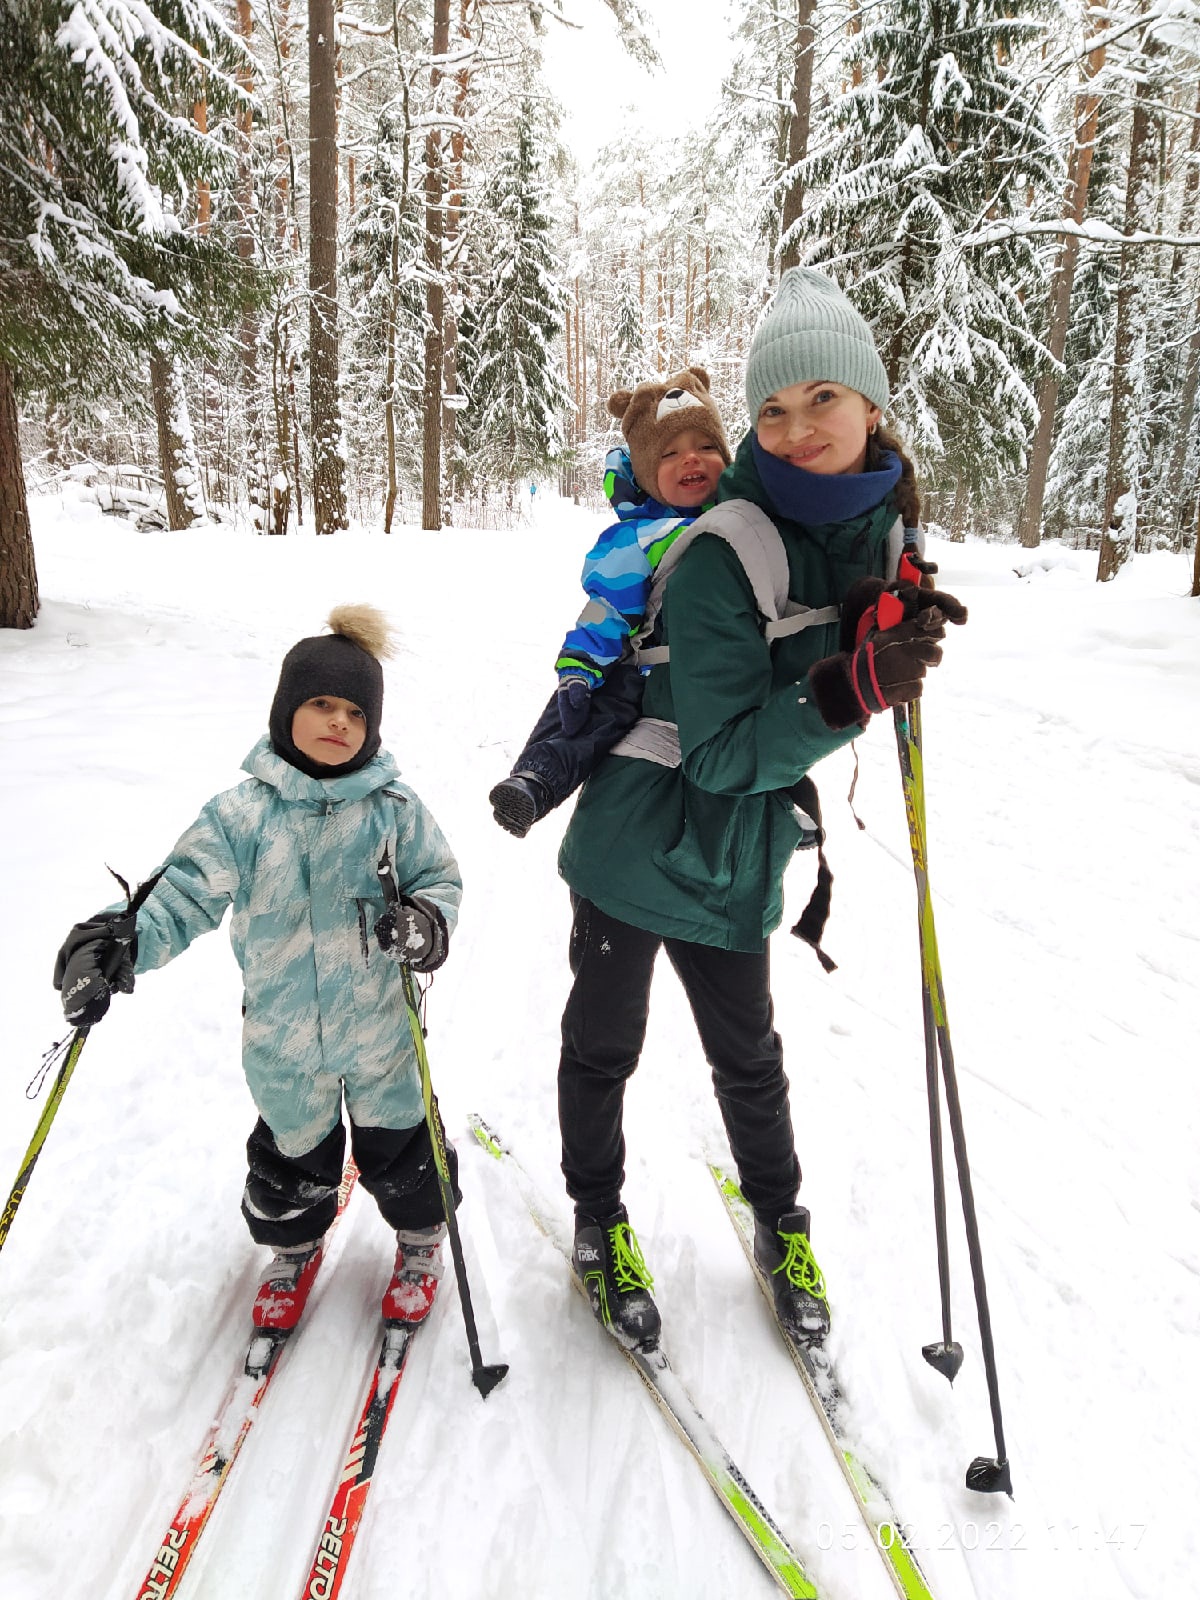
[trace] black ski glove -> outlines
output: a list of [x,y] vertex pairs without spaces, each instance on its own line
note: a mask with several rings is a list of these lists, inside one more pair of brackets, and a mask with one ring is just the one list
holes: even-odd
[[61,997],[65,1018],[75,1027],[89,1027],[100,1021],[107,1012],[113,992],[132,993],[135,981],[134,966],[137,950],[136,913],[101,913],[75,925],[59,950],[55,964],[53,982]]
[[429,902],[402,896],[374,924],[375,936],[383,953],[391,959],[407,964],[421,972],[433,971],[443,963],[448,952],[448,934],[444,919],[438,909]]

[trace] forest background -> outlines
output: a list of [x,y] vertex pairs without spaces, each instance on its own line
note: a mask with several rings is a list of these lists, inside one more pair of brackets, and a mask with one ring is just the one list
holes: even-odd
[[[616,435],[604,403],[612,389],[695,362],[708,369],[732,437],[746,425],[740,378],[754,325],[782,269],[808,263],[835,275],[873,326],[892,384],[891,418],[919,463],[927,519],[947,534],[1097,548],[1102,582],[1137,550],[1192,548],[1200,515],[1200,6],[1189,0],[1104,6],[1079,0],[751,0],[732,8],[592,0],[296,0],[2,0],[0,97],[0,626],[30,627],[39,608],[26,491],[70,476],[91,485],[102,505],[172,529],[242,519],[264,534],[333,533],[348,525],[505,528],[539,481],[597,506],[602,457]],[[693,67],[666,73],[685,37]]]

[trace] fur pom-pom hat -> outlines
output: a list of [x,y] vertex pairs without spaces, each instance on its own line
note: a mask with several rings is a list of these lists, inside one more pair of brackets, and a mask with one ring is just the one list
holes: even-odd
[[635,480],[648,495],[658,498],[658,473],[662,455],[672,437],[693,428],[711,436],[728,465],[731,458],[717,406],[711,395],[709,373],[701,366],[692,366],[661,381],[639,383],[633,390],[619,390],[607,400],[610,414],[621,421],[622,431],[627,441]]
[[[344,776],[363,768],[379,751],[384,686],[381,661],[393,655],[392,633],[384,615],[370,604],[336,606],[327,619],[330,632],[299,640],[285,656],[270,713],[269,732],[273,750],[298,769],[313,777]],[[367,732],[361,749],[352,760],[331,769],[308,758],[292,742],[291,729],[295,713],[305,702],[322,694],[350,700],[364,712]]]

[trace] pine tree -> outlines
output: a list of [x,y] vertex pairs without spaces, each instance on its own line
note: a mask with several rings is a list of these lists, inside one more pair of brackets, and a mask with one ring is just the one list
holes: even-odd
[[523,102],[511,144],[504,150],[479,206],[487,221],[484,236],[478,240],[474,293],[464,308],[460,329],[460,376],[469,400],[460,429],[467,465],[476,477],[511,483],[544,470],[557,459],[562,447],[561,417],[567,395],[552,348],[563,331],[565,305],[545,207],[532,104]]
[[623,274],[618,281],[612,328],[612,357],[611,378],[613,388],[634,386],[644,374],[645,362],[645,338],[640,307],[635,284],[630,274]]
[[[128,372],[142,373],[135,352],[170,351],[201,334],[214,305],[235,303],[241,278],[237,257],[217,231],[201,234],[191,227],[194,197],[201,186],[213,190],[232,175],[226,151],[214,134],[239,99],[235,77],[241,46],[207,0],[7,0],[0,15],[0,301],[0,400],[14,392],[112,389]],[[18,443],[14,433],[0,447],[0,561],[5,569],[32,565]],[[0,591],[0,626],[30,626],[37,611],[36,577],[16,601]],[[191,124],[192,108],[203,99],[211,111],[209,135]],[[15,407],[0,402],[0,431],[15,427]]]
[[[407,188],[412,165],[408,131],[396,103],[387,105],[378,118],[376,141],[362,179],[359,207],[348,234],[345,273],[349,292],[350,328],[347,398],[356,450],[377,494],[382,489],[385,531],[390,531],[400,487],[419,488],[421,480],[419,450],[398,448],[398,440],[415,446],[420,439],[424,349],[424,293],[420,263],[421,219],[417,197]],[[386,467],[381,483],[379,465]]]
[[1006,0],[880,0],[848,42],[844,63],[845,92],[826,110],[813,138],[805,175],[810,204],[796,226],[805,242],[804,259],[837,275],[874,329],[892,383],[894,412],[924,459],[961,490],[979,492],[1006,471],[1019,469],[1037,412],[1031,386],[1045,358],[1035,317],[1046,300],[1043,262],[1030,241],[1005,229],[1005,221],[1054,203],[1064,175],[1030,65],[1044,30],[1034,14],[1012,17]]
[[[1111,248],[1083,245],[1075,275],[1056,422],[1045,495],[1045,532],[1056,537],[1098,529],[1103,515],[1108,431],[1112,400],[1113,343],[1119,258]],[[1118,99],[1103,100],[1099,112],[1085,218],[1119,234],[1123,214],[1125,177],[1119,148],[1123,135],[1124,113]]]

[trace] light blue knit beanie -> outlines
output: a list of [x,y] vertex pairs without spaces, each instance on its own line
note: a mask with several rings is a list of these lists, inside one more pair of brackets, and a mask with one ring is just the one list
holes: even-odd
[[746,366],[745,389],[751,426],[755,426],[762,403],[775,391],[795,384],[827,380],[855,390],[883,410],[887,405],[890,391],[887,374],[867,323],[832,279],[811,268],[793,267],[784,272],[775,294],[753,337]]

